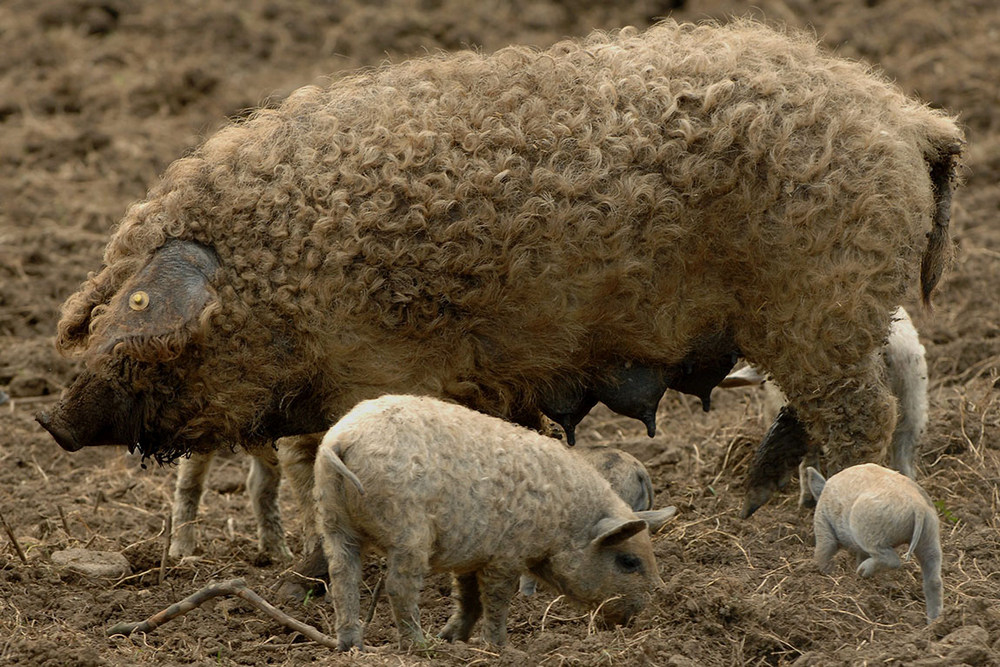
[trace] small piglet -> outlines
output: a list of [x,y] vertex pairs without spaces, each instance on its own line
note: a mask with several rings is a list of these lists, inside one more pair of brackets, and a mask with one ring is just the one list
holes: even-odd
[[[652,482],[648,472],[642,462],[627,452],[607,446],[594,446],[576,445],[569,450],[576,456],[583,459],[596,469],[609,483],[616,494],[620,497],[636,512],[652,509],[654,497]],[[520,582],[520,592],[528,597],[536,592],[536,581],[529,575],[522,575]]]
[[642,608],[653,590],[661,585],[647,526],[659,527],[675,509],[634,513],[594,468],[573,454],[562,443],[510,423],[434,398],[390,395],[360,403],[324,435],[316,461],[314,493],[318,509],[317,525],[329,565],[330,593],[335,608],[338,645],[341,650],[363,646],[359,612],[362,552],[373,549],[387,557],[386,587],[402,646],[423,643],[417,601],[426,573],[452,571],[456,609],[439,635],[448,640],[467,640],[480,616],[484,619],[483,638],[493,645],[505,644],[507,612],[522,572],[528,572],[569,598],[600,611],[605,621],[622,624]]
[[916,482],[898,472],[873,464],[862,464],[845,469],[826,480],[811,466],[806,470],[811,491],[818,500],[814,516],[815,548],[815,562],[823,572],[829,571],[832,557],[841,546],[856,555],[857,573],[863,577],[870,577],[879,570],[900,567],[901,561],[894,548],[905,543],[910,543],[904,560],[915,554],[921,567],[928,623],[940,615],[942,608],[941,553],[938,516],[930,497]]
[[607,446],[590,446],[578,445],[570,449],[575,455],[582,458],[597,470],[609,483],[614,491],[635,511],[650,510],[653,505],[654,495],[651,478],[643,463],[627,452]]

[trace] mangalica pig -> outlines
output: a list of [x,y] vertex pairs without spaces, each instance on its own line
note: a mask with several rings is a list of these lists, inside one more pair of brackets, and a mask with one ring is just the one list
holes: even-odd
[[522,572],[526,571],[569,598],[600,611],[605,621],[627,623],[661,584],[647,526],[658,527],[675,512],[673,507],[658,511],[633,512],[599,473],[558,441],[500,419],[430,397],[389,395],[360,403],[324,435],[316,461],[314,494],[318,513],[317,527],[329,565],[330,593],[335,608],[338,645],[343,650],[363,645],[359,613],[362,554],[373,549],[387,557],[386,589],[403,646],[423,643],[417,601],[424,577],[433,572],[452,572],[455,611],[440,634],[448,640],[467,640],[481,616],[485,641],[498,645],[505,644],[508,608]]
[[814,517],[815,547],[815,562],[823,572],[830,571],[832,557],[842,547],[855,555],[858,575],[868,578],[880,570],[900,567],[901,561],[894,548],[902,544],[909,543],[905,559],[915,555],[921,567],[928,623],[940,615],[942,609],[941,552],[937,512],[931,498],[916,482],[897,472],[874,464],[863,464],[845,469],[826,480],[812,467],[807,468],[808,481],[813,495],[818,499]]
[[[130,207],[106,247],[103,264],[64,304],[56,343],[61,352],[82,354],[84,369],[60,402],[37,418],[67,451],[100,444],[124,444],[163,462],[194,451],[273,442],[279,437],[324,431],[360,401],[389,393],[431,394],[534,428],[548,411],[571,425],[599,399],[655,428],[652,418],[663,387],[696,394],[704,400],[740,355],[779,383],[805,432],[835,468],[880,457],[896,423],[895,404],[874,352],[886,338],[893,310],[914,292],[917,275],[927,301],[947,261],[952,182],[964,138],[952,116],[911,99],[872,68],[826,54],[813,37],[740,19],[726,25],[662,22],[644,31],[599,32],[543,50],[514,46],[489,54],[470,51],[432,55],[295,90],[280,106],[232,123],[169,167],[144,200]],[[301,497],[309,497],[310,473],[289,471]],[[314,448],[292,458],[310,471]]]

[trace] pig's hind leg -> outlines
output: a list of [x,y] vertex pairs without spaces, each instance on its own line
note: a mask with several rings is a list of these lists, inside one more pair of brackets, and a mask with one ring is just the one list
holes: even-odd
[[849,528],[853,543],[852,547],[858,558],[857,574],[867,578],[884,569],[895,569],[901,567],[901,560],[891,544],[886,542],[892,538],[886,535],[885,512],[881,505],[866,503],[862,497],[856,503],[849,520]]
[[483,611],[478,580],[475,572],[455,576],[453,582],[453,597],[455,601],[455,610],[439,634],[440,637],[450,642],[455,640],[468,641],[474,626],[481,616]]
[[[430,547],[398,545],[387,551],[387,568],[385,588],[399,633],[400,650],[407,650],[412,647],[423,647],[426,642],[420,626],[418,602],[424,576],[429,570],[427,556]],[[331,569],[331,582],[333,573]]]
[[362,581],[362,569],[361,550],[357,540],[335,529],[324,527],[322,538],[325,553],[327,557],[329,580],[329,596],[334,606],[338,650],[345,651],[354,647],[363,648],[363,633],[360,621],[360,588]]

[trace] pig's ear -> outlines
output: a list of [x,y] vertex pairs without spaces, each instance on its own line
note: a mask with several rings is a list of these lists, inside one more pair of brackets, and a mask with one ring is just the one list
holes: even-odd
[[641,519],[633,519],[629,520],[617,518],[607,517],[598,522],[594,529],[595,536],[590,544],[598,547],[613,546],[641,532],[647,528],[646,522]]
[[95,326],[92,348],[100,352],[108,352],[117,344],[128,340],[161,337],[179,333],[198,317],[213,296],[209,282],[220,265],[215,254],[209,247],[190,241],[171,240],[155,251],[144,267],[125,283],[113,298]]
[[671,506],[658,510],[638,511],[635,515],[646,523],[651,533],[655,533],[671,518],[676,514],[676,507]]
[[826,480],[817,470],[810,466],[806,468],[807,482],[810,490],[814,498],[818,500],[825,486]]

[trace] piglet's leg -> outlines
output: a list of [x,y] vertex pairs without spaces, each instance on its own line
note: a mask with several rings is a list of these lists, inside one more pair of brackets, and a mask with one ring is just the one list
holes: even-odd
[[420,627],[418,603],[419,594],[422,587],[424,574],[428,571],[427,557],[421,558],[416,554],[427,553],[426,550],[396,547],[387,553],[387,569],[385,588],[399,633],[400,650],[407,650],[413,646],[420,647],[425,644],[425,639]]
[[329,596],[332,600],[336,617],[336,631],[339,650],[346,651],[354,647],[363,648],[363,639],[360,618],[360,588],[362,581],[361,553],[357,541],[338,531],[324,531],[323,539],[325,552],[328,558],[328,571],[330,580]]
[[932,518],[925,521],[923,532],[920,542],[915,551],[922,573],[928,623],[940,615],[943,606],[941,573],[942,555],[939,534],[939,526],[937,520]]
[[453,582],[453,595],[456,605],[455,610],[440,633],[440,637],[449,641],[467,641],[471,635],[472,629],[482,614],[483,609],[480,597],[480,591],[476,573],[474,572],[455,576]]
[[482,635],[485,642],[498,646],[506,645],[507,638],[507,618],[511,601],[518,589],[519,573],[492,568],[485,568],[478,573],[479,585],[483,607],[483,626]]
[[895,550],[890,547],[879,547],[870,551],[870,556],[859,565],[856,572],[863,577],[869,577],[880,570],[887,569],[895,569],[901,567],[901,562]]
[[932,621],[940,615],[943,606],[942,595],[942,582],[940,574],[940,563],[935,567],[928,567],[925,563],[921,566],[923,578],[923,589],[925,597],[926,609],[926,613],[928,622]]
[[817,513],[814,518],[815,547],[814,554],[814,561],[819,569],[825,573],[829,572],[832,566],[832,559],[836,553],[839,547],[838,539],[833,528],[821,514]]

